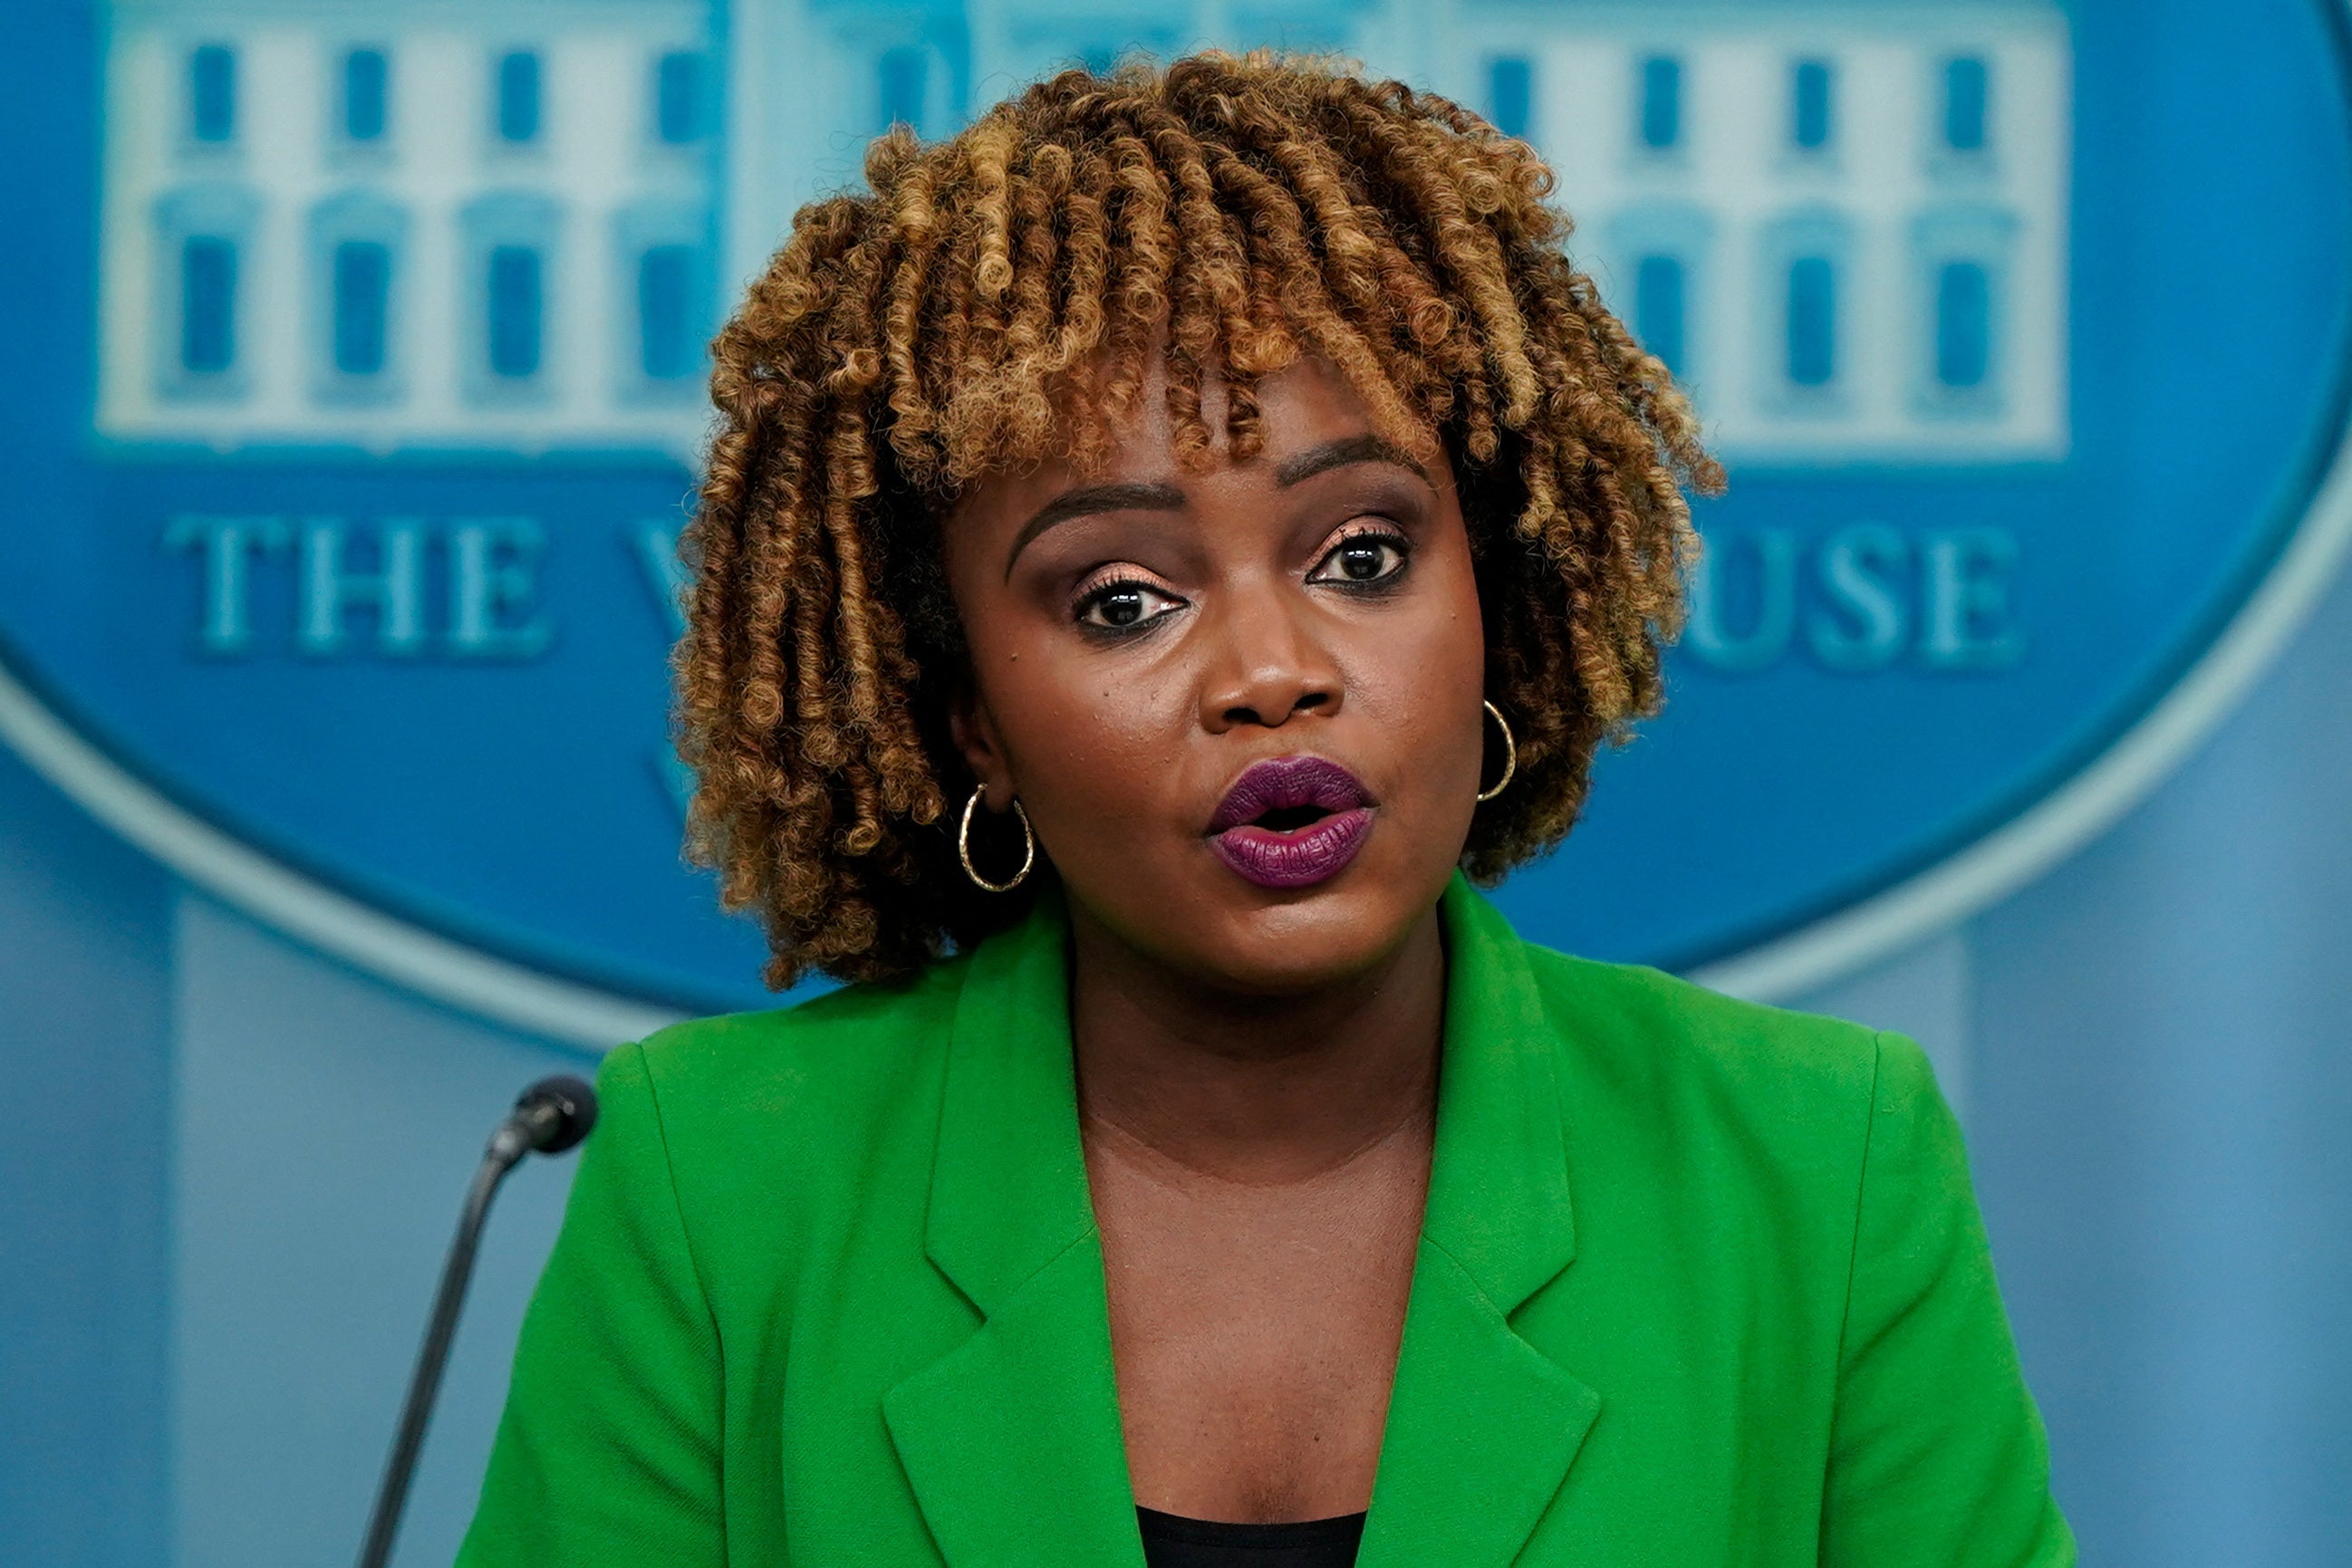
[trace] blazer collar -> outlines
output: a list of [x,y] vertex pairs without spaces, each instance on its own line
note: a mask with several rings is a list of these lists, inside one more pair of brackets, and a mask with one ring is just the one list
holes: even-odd
[[992,1316],[1008,1296],[1071,1243],[1093,1232],[1093,1218],[1080,1141],[1068,1009],[1067,915],[1058,889],[1047,889],[1021,925],[980,945],[956,1005],[926,1229],[928,1256],[983,1315]]
[[1500,914],[1456,873],[1439,905],[1449,960],[1437,1123],[1430,1191],[1360,1568],[1500,1568],[1517,1559],[1559,1490],[1600,1409],[1601,1396],[1513,1328],[1512,1314],[1570,1266],[1576,1253],[1563,1112],[1555,1066],[1557,1047],[1521,942]]
[[1116,1394],[1102,1262],[1080,1145],[1067,1007],[1066,915],[1057,893],[1047,892],[1024,924],[982,943],[971,960],[953,1020],[926,1227],[927,1255],[982,1315],[972,1337],[887,1392],[885,1421],[936,1544],[951,1568],[1143,1568]]
[[[887,1422],[935,1538],[952,1568],[997,1563],[1140,1564],[1112,1368],[1101,1260],[1079,1140],[1067,1009],[1067,916],[1058,894],[1047,894],[1023,925],[982,944],[972,958],[953,1021],[925,1239],[929,1258],[982,1315],[973,1338],[888,1392]],[[1457,873],[1440,902],[1449,966],[1435,1150],[1423,1233],[1361,1568],[1444,1562],[1455,1568],[1498,1568],[1516,1555],[1558,1489],[1599,1407],[1599,1396],[1511,1329],[1510,1314],[1569,1265],[1575,1252],[1562,1120],[1549,1032],[1521,944],[1500,915]]]
[[1439,904],[1448,963],[1437,1131],[1423,1233],[1472,1279],[1498,1312],[1509,1314],[1570,1264],[1576,1251],[1561,1105],[1555,1068],[1556,1045],[1521,942],[1502,915],[1456,872]]

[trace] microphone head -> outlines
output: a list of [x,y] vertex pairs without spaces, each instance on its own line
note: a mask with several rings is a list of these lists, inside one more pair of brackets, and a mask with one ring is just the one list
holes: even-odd
[[531,1131],[533,1149],[545,1154],[559,1154],[574,1146],[588,1135],[595,1123],[599,1107],[592,1086],[575,1076],[557,1075],[543,1079],[530,1085],[516,1102],[517,1119]]

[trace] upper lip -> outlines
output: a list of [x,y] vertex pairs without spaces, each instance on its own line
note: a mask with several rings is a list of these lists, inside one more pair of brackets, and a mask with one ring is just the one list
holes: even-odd
[[1314,806],[1333,813],[1372,805],[1371,796],[1354,775],[1339,764],[1316,756],[1295,756],[1260,761],[1246,768],[1226,791],[1212,820],[1209,831],[1213,835],[1254,821],[1271,810],[1289,807]]

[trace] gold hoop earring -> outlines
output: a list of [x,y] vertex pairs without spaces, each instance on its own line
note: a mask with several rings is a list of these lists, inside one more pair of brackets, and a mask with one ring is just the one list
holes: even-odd
[[1481,803],[1497,797],[1511,781],[1516,772],[1517,759],[1515,737],[1503,715],[1491,701],[1481,701],[1485,715],[1491,716],[1501,733],[1506,747],[1506,766],[1500,778],[1492,787],[1478,793],[1476,800]]
[[976,870],[969,849],[969,835],[974,813],[982,798],[982,789],[976,786],[963,809],[958,837],[958,848],[962,868],[970,880],[982,890],[999,894],[1010,892],[1021,884],[1033,868],[1036,847],[1035,839],[1024,810],[1016,799],[1011,810],[1019,820],[1024,833],[1024,856],[1020,868],[1009,880],[1000,883],[989,881]]

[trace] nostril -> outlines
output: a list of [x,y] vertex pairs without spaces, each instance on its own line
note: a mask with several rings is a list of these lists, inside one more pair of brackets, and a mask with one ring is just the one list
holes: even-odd
[[1275,729],[1305,714],[1328,717],[1340,712],[1344,687],[1335,680],[1326,681],[1318,671],[1312,681],[1300,678],[1297,673],[1285,670],[1259,672],[1203,691],[1203,715],[1216,715],[1210,722],[1230,727],[1249,727]]
[[[1272,727],[1298,714],[1328,709],[1332,704],[1332,694],[1318,691],[1305,694],[1291,703],[1286,710],[1276,706],[1239,704],[1226,707],[1223,711],[1224,723],[1234,725],[1248,724]],[[1270,713],[1280,716],[1268,717]]]

